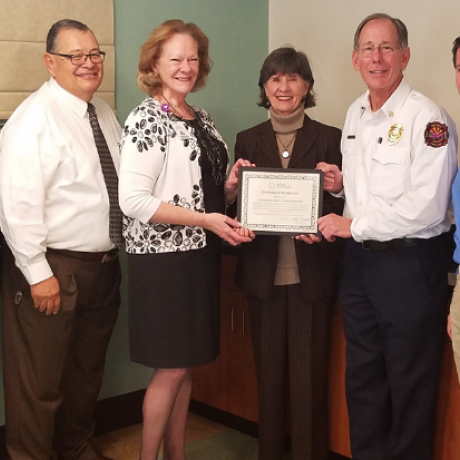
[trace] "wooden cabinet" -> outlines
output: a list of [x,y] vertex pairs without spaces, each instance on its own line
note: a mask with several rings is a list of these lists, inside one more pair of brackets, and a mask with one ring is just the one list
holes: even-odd
[[[257,388],[247,307],[246,296],[236,288],[233,281],[236,264],[236,256],[224,255],[222,265],[221,292],[221,354],[215,363],[194,369],[194,388],[192,394],[193,399],[224,411],[252,421],[257,421]],[[446,341],[442,360],[437,413],[437,427],[433,460],[460,460],[460,387],[453,358],[451,342]],[[348,416],[345,397],[345,340],[339,306],[337,304],[332,321],[329,381],[329,420],[330,450],[351,458]]]
[[332,320],[329,369],[329,442],[330,450],[347,457],[351,458],[351,452],[349,436],[349,430],[348,415],[345,397],[345,340],[339,306],[336,304]]
[[[438,396],[436,426],[433,460],[460,460],[460,387],[453,357],[451,341],[446,340],[443,351]],[[348,416],[345,397],[345,342],[341,317],[338,307],[333,319],[331,343],[330,370],[329,383],[330,450],[351,458]]]
[[233,280],[236,264],[236,256],[223,255],[221,281],[221,350],[220,355],[214,363],[208,365],[195,368],[193,372],[193,382],[192,399],[252,421],[257,421],[257,386],[252,347],[250,336],[250,327],[246,296],[234,286]]

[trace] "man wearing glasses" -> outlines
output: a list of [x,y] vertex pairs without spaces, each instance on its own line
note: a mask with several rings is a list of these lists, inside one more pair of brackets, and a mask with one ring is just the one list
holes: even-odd
[[401,21],[384,14],[374,14],[363,20],[356,30],[352,61],[355,69],[360,73],[369,90],[352,104],[347,114],[342,138],[343,176],[336,166],[319,165],[325,174],[325,188],[345,197],[344,216],[328,215],[319,219],[319,227],[324,237],[331,241],[338,237],[346,238],[343,272],[339,294],[347,345],[346,394],[349,413],[352,454],[355,460],[431,460],[433,444],[437,387],[446,320],[447,284],[447,270],[440,240],[450,226],[447,210],[450,200],[450,187],[457,168],[457,135],[454,123],[444,111],[410,86],[402,76],[410,58],[407,29]]
[[53,450],[59,460],[100,460],[106,458],[94,450],[89,441],[94,429],[92,418],[102,379],[105,356],[120,304],[119,286],[121,277],[117,252],[121,242],[121,218],[117,196],[118,142],[121,129],[110,107],[94,94],[102,83],[105,52],[100,50],[96,38],[86,25],[74,20],[61,20],[52,26],[47,37],[47,48],[43,60],[52,78],[17,108],[0,134],[0,224],[8,246],[4,249],[2,290],[3,312],[3,353],[7,450],[11,460],[50,460]]

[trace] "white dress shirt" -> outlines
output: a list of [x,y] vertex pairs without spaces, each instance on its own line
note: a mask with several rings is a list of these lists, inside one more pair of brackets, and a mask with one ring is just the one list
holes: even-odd
[[[384,241],[403,237],[430,238],[447,231],[451,225],[447,210],[451,199],[450,186],[457,170],[457,134],[455,124],[446,112],[420,93],[412,89],[404,79],[382,108],[373,113],[371,109],[368,92],[356,100],[348,110],[342,137],[343,167],[345,202],[344,216],[352,219],[351,232],[355,241],[373,240]],[[438,122],[448,126],[449,136],[447,145],[435,147],[425,144],[425,133],[430,122]],[[400,140],[392,145],[389,136],[390,128],[397,123]]]
[[[87,113],[87,103],[64,90],[54,79],[50,79],[20,105],[12,115],[0,133],[0,219],[2,231],[15,257],[16,263],[30,284],[35,284],[53,275],[45,256],[47,248],[92,252],[108,251],[114,246],[109,237],[109,199]],[[117,171],[119,167],[119,141],[121,129],[111,108],[100,98],[94,96],[92,102],[96,109],[100,125],[106,139]]]

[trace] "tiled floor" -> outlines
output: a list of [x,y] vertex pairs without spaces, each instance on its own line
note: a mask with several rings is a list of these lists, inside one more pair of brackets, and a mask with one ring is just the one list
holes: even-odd
[[[96,446],[104,455],[115,460],[138,460],[140,442],[141,438],[141,424],[99,436],[94,439]],[[186,445],[199,441],[233,431],[231,429],[189,412],[187,424],[186,439]],[[253,459],[257,457],[257,449],[256,444],[251,442],[251,445],[244,444],[250,448],[248,450],[245,446],[237,457],[239,459]],[[349,460],[331,452],[328,460]],[[223,449],[228,449],[228,446],[221,446],[219,444],[217,449],[220,454]],[[227,458],[225,455],[217,457],[222,458]],[[288,454],[285,458],[290,458]],[[218,437],[215,439],[224,439]],[[231,456],[228,458],[235,458]]]
[[[138,458],[141,435],[141,425],[136,425],[131,427],[102,435],[94,439],[96,446],[102,453],[110,458],[117,460],[137,460]],[[205,439],[222,433],[231,429],[215,423],[189,412],[187,424],[186,439],[186,444]]]

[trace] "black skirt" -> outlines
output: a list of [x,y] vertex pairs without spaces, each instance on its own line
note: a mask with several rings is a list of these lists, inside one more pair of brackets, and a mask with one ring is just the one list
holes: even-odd
[[178,253],[143,254],[128,254],[129,272],[129,317],[130,353],[132,361],[156,368],[173,368],[192,367],[213,362],[219,354],[219,338],[220,324],[219,301],[220,257],[220,240],[213,235],[208,235],[208,243],[206,248]]

